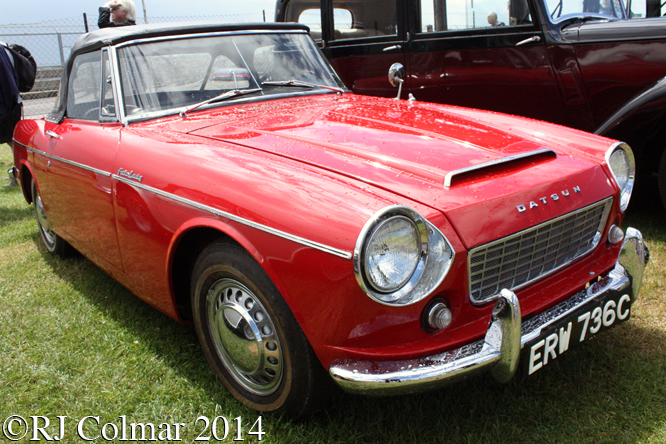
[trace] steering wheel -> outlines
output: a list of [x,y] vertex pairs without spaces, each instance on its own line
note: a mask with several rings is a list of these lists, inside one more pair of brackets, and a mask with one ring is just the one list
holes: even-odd
[[85,112],[82,117],[83,120],[92,120],[96,121],[99,120],[99,108],[95,107],[95,108],[90,109]]
[[128,116],[136,113],[142,110],[140,107],[132,105],[125,105],[125,115]]

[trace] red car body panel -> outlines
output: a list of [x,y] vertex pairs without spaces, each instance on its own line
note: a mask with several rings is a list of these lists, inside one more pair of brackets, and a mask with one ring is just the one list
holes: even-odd
[[[406,99],[410,93],[416,100],[489,110],[539,119],[620,140],[630,145],[635,153],[639,180],[650,184],[649,176],[656,172],[660,178],[657,194],[666,207],[666,150],[664,145],[666,118],[666,25],[661,2],[646,2],[643,12],[633,15],[625,10],[635,8],[637,2],[616,1],[613,11],[600,9],[596,2],[549,2],[542,0],[511,0],[501,7],[508,20],[500,26],[490,26],[478,12],[500,7],[499,3],[465,4],[463,21],[460,3],[443,1],[392,0],[388,2],[287,0],[276,0],[275,22],[307,22],[313,29],[313,37],[347,86],[356,93],[392,97],[398,94],[397,88],[391,88],[387,75],[392,64],[402,65],[404,73],[401,98]],[[393,37],[361,33],[364,25],[388,19],[395,27]],[[320,23],[310,21],[315,10],[321,13]],[[349,27],[358,34],[342,34]],[[388,18],[387,10],[397,12]],[[347,13],[354,21],[346,21]]]
[[[617,198],[618,191],[602,158],[613,141],[535,121],[492,113],[344,94],[273,100],[196,112],[185,118],[174,116],[122,127],[117,124],[96,124],[67,120],[59,125],[43,121],[22,121],[15,132],[17,165],[37,180],[54,229],[134,293],[168,315],[183,321],[172,287],[171,266],[179,242],[190,230],[208,227],[227,234],[245,248],[268,274],[290,307],[325,368],[335,359],[394,359],[432,355],[484,336],[492,305],[472,306],[468,296],[467,249],[524,229],[611,196],[615,198],[607,225],[621,221]],[[100,174],[82,174],[75,166],[44,157],[42,153],[62,157],[115,175],[125,172],[141,176],[141,185],[277,230],[351,253],[364,223],[377,211],[391,204],[406,204],[420,213],[446,236],[456,253],[455,263],[435,294],[448,300],[454,321],[444,332],[429,335],[421,326],[421,313],[429,299],[400,308],[379,304],[363,293],[356,280],[350,259],[314,249],[207,211]],[[524,316],[546,308],[580,290],[591,278],[614,267],[620,246],[608,246],[604,236],[598,247],[584,258],[584,267],[572,265],[517,292]],[[446,174],[454,170],[541,148],[551,148],[557,155],[530,161],[514,168],[475,175],[458,185],[443,187]],[[521,213],[515,208],[568,189],[570,196]],[[85,149],[84,140],[100,141],[100,150]],[[57,141],[45,135],[47,129],[61,136]]]

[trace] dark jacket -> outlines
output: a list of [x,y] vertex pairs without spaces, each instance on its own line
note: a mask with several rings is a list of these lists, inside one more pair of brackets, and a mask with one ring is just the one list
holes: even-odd
[[22,104],[18,102],[19,95],[18,84],[18,78],[11,59],[12,56],[6,51],[4,46],[0,43],[0,143],[7,143],[11,142],[15,124],[20,120],[22,113]]
[[132,20],[128,20],[124,22],[120,23],[115,23],[110,20],[111,10],[107,7],[99,7],[99,11],[98,26],[100,28],[115,27],[136,25],[136,22]]
[[11,59],[11,55],[6,50],[4,46],[0,44],[0,117],[3,117],[8,114],[17,102],[19,93],[18,88],[18,78]]

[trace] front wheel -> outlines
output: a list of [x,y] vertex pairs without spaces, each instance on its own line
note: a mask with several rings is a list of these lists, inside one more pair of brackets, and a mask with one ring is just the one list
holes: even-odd
[[31,188],[34,212],[42,241],[49,253],[63,257],[69,256],[71,252],[71,248],[68,243],[53,231],[45,211],[41,197],[35,183],[34,178],[31,181]]
[[207,359],[226,388],[245,405],[258,411],[285,415],[293,419],[306,417],[324,405],[327,399],[331,381],[318,360],[288,306],[264,271],[245,250],[236,244],[219,240],[204,249],[195,264],[191,283],[194,320],[198,336]]

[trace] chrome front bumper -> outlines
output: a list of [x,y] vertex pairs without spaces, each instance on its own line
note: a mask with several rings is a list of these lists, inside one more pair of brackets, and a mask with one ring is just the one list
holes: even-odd
[[488,371],[500,382],[508,382],[516,372],[522,347],[527,343],[536,338],[546,329],[585,305],[611,292],[630,291],[631,301],[635,301],[640,292],[644,269],[649,259],[649,252],[643,241],[640,231],[628,227],[619,258],[614,269],[588,288],[579,292],[569,299],[523,323],[518,299],[514,293],[506,289],[502,290],[494,308],[486,335],[484,339],[444,353],[424,358],[399,361],[364,361],[346,360],[333,362],[328,372],[345,391],[373,395],[389,395],[419,392],[447,385],[475,374]]

